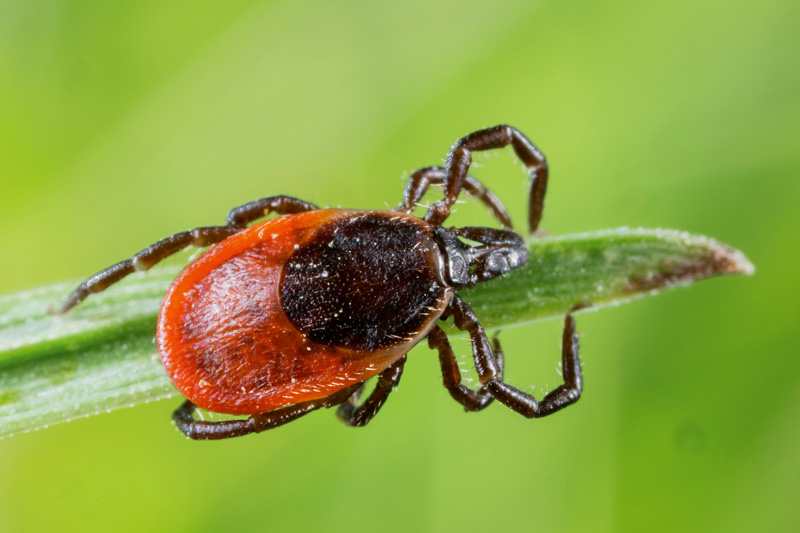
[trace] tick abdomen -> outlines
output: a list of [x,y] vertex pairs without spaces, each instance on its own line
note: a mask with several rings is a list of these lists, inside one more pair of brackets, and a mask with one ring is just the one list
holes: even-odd
[[213,411],[235,414],[263,412],[281,406],[324,397],[344,387],[372,377],[399,359],[425,336],[447,306],[454,291],[439,279],[440,252],[431,236],[430,226],[420,219],[399,213],[343,210],[322,210],[281,217],[250,227],[209,250],[183,271],[166,295],[159,320],[157,344],[169,377],[194,404]]
[[354,216],[334,218],[319,228],[311,239],[295,251],[284,266],[280,287],[280,295],[284,312],[297,328],[316,342],[359,350],[371,350],[409,341],[440,315],[448,301],[446,285],[441,276],[441,252],[432,238],[429,226],[421,220],[396,213],[370,211]]

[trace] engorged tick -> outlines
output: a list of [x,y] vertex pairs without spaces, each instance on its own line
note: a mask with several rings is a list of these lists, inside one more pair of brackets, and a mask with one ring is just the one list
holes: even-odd
[[[172,416],[182,432],[193,439],[221,439],[275,428],[315,410],[338,405],[338,417],[349,426],[364,426],[375,416],[399,381],[410,349],[424,339],[438,351],[445,388],[468,411],[481,411],[495,399],[529,418],[546,416],[578,400],[583,386],[573,316],[565,316],[562,357],[564,383],[541,400],[503,382],[503,355],[497,338],[491,343],[473,311],[456,293],[526,264],[529,254],[522,238],[513,231],[510,218],[499,199],[468,173],[473,152],[511,146],[530,171],[528,228],[533,234],[541,219],[548,175],[545,157],[522,133],[504,124],[472,133],[453,144],[444,167],[425,167],[411,174],[401,205],[392,211],[376,210],[320,209],[310,203],[286,196],[265,197],[231,210],[225,226],[203,227],[172,235],[87,279],[68,297],[59,312],[64,314],[93,293],[100,292],[133,272],[148,269],[165,258],[189,246],[213,246],[186,267],[169,288],[162,305],[157,326],[157,346],[168,376],[187,400]],[[478,227],[442,228],[462,190],[482,201],[505,229]],[[449,317],[470,336],[480,390],[463,385],[456,359],[445,333],[435,323]],[[435,202],[421,219],[410,214],[431,184],[443,186],[444,198]],[[250,417],[223,421],[199,421],[192,416],[196,408]],[[374,391],[363,401],[359,398],[366,379],[379,376]],[[251,222],[274,212],[281,216],[250,226]]]

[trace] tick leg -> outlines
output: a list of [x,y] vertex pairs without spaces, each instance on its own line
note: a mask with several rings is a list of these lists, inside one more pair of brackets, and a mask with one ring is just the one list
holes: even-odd
[[246,228],[248,223],[269,213],[288,214],[316,210],[316,206],[298,199],[286,196],[275,196],[257,200],[236,208],[229,212],[226,226],[202,227],[172,235],[149,246],[128,259],[115,264],[95,274],[86,280],[75,290],[71,293],[58,311],[58,314],[64,314],[82,301],[91,294],[101,292],[133,272],[147,270],[160,261],[190,246],[204,247],[217,243]]
[[529,209],[529,232],[535,232],[541,219],[548,175],[548,167],[544,156],[531,141],[515,128],[507,125],[501,125],[478,131],[463,137],[452,146],[447,159],[443,183],[444,189],[444,199],[437,201],[426,213],[425,220],[434,225],[441,225],[449,215],[452,206],[466,187],[465,183],[473,152],[500,148],[511,145],[517,155],[530,170]]
[[489,381],[486,385],[492,393],[499,401],[527,418],[538,418],[546,416],[578,401],[582,391],[582,381],[581,364],[579,358],[579,346],[578,335],[575,330],[575,321],[571,314],[566,314],[562,342],[562,368],[564,383],[549,393],[540,401],[531,395],[501,381]]
[[459,228],[455,227],[449,229],[456,235],[485,245],[508,246],[524,246],[525,242],[517,233],[511,230],[503,230],[484,227],[472,227],[468,226]]
[[325,398],[297,404],[267,412],[253,415],[246,419],[213,422],[196,420],[193,416],[196,406],[189,400],[185,401],[173,414],[173,419],[179,429],[188,437],[195,440],[217,440],[242,436],[252,433],[258,433],[284,425],[320,408],[328,408],[341,403],[354,394],[362,383],[358,383]]
[[480,379],[481,384],[485,386],[490,381],[502,378],[502,368],[495,356],[485,331],[472,310],[458,295],[454,294],[451,301],[442,318],[453,316],[455,327],[468,333],[472,342],[472,349],[477,373]]
[[252,221],[265,216],[273,212],[283,215],[317,210],[319,208],[315,205],[292,197],[280,195],[271,197],[262,198],[248,203],[233,209],[229,213],[227,219],[228,226],[233,227],[242,228]]
[[337,411],[337,417],[348,426],[359,427],[365,426],[379,411],[386,401],[390,393],[395,390],[401,378],[406,360],[406,354],[403,357],[378,375],[378,380],[376,387],[364,402],[358,405],[359,391],[355,392],[349,399],[341,404]]
[[[403,203],[396,210],[406,213],[410,213],[427,191],[431,185],[442,185],[445,181],[446,172],[444,167],[435,166],[421,168],[412,174],[407,184],[404,194]],[[463,188],[467,193],[484,203],[491,213],[504,227],[511,229],[512,225],[510,217],[504,205],[490,190],[485,187],[474,177],[467,175],[464,179]]]
[[147,247],[128,259],[115,264],[95,274],[83,282],[69,296],[58,311],[58,314],[64,314],[84,300],[90,294],[102,292],[111,285],[119,281],[133,272],[147,270],[163,259],[189,246],[206,246],[220,242],[240,230],[236,228],[224,226],[198,228],[175,234]]
[[571,312],[588,306],[587,302],[576,305],[565,318],[562,343],[562,368],[564,384],[551,391],[540,401],[531,395],[503,382],[496,370],[496,359],[489,349],[485,334],[473,312],[461,299],[455,296],[448,311],[452,312],[457,327],[469,332],[475,347],[473,353],[481,383],[499,401],[510,408],[528,418],[539,418],[553,413],[577,401],[582,393],[582,376],[579,355],[578,335],[575,330],[575,322]]
[[[464,407],[465,411],[472,412],[480,411],[492,403],[494,398],[485,386],[476,391],[461,383],[461,374],[454,353],[445,333],[440,327],[434,326],[428,337],[428,343],[431,348],[438,350],[444,386],[453,398]],[[499,379],[502,379],[503,355],[498,338],[494,337],[494,355],[500,370]]]

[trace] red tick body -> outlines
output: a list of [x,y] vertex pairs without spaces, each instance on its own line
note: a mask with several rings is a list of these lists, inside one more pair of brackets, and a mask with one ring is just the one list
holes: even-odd
[[[179,390],[197,406],[220,413],[253,414],[323,397],[376,375],[394,363],[426,335],[449,303],[452,291],[437,275],[442,254],[433,240],[432,227],[417,217],[391,212],[336,210],[323,210],[285,216],[257,224],[212,247],[184,270],[168,290],[159,317],[156,342],[168,375]],[[386,245],[386,240],[409,241],[412,250],[399,249],[391,255],[374,253]],[[361,275],[355,269],[370,271],[360,281],[357,298],[346,296],[355,289],[347,278]],[[408,300],[408,292],[421,293],[424,301]],[[397,313],[403,313],[404,321],[391,320]]]
[[[513,231],[509,214],[498,198],[467,172],[474,152],[511,146],[530,172],[528,228],[534,234],[541,219],[549,171],[544,156],[521,132],[505,124],[466,135],[451,147],[445,167],[423,167],[410,176],[401,205],[392,211],[320,210],[311,203],[287,196],[264,197],[231,210],[225,225],[198,228],[169,236],[86,279],[66,300],[58,312],[63,315],[93,293],[100,292],[134,272],[145,270],[188,246],[213,246],[179,275],[166,294],[158,320],[157,345],[168,376],[187,399],[172,415],[177,427],[189,438],[204,440],[236,437],[278,427],[318,409],[338,406],[337,415],[346,425],[364,426],[376,415],[401,379],[407,352],[424,338],[438,353],[445,389],[468,411],[480,411],[496,400],[528,418],[547,416],[577,401],[583,388],[575,322],[568,313],[564,325],[562,359],[564,383],[540,400],[503,382],[503,356],[497,337],[491,343],[473,310],[455,292],[493,279],[527,263],[529,253],[523,239]],[[442,226],[463,190],[482,202],[505,229],[481,227],[446,228]],[[481,387],[475,391],[461,382],[459,366],[445,333],[435,322],[452,317],[454,327],[468,333]],[[443,198],[430,205],[423,219],[410,215],[431,185],[442,185]],[[249,418],[214,421],[197,420],[196,407]],[[366,379],[377,376],[376,385],[365,399],[360,398]],[[284,216],[249,225],[272,213]]]

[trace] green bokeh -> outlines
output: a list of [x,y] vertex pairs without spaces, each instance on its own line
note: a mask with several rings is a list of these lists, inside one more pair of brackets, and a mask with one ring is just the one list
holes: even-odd
[[[0,13],[0,292],[92,273],[171,232],[221,221],[228,208],[260,196],[286,193],[331,206],[380,207],[396,205],[408,171],[441,161],[453,140],[482,126],[508,121],[529,135],[547,155],[553,169],[544,226],[556,234],[621,226],[671,227],[708,234],[745,251],[758,269],[754,277],[717,280],[581,318],[586,388],[581,403],[549,419],[529,422],[497,405],[480,414],[465,414],[443,390],[435,354],[421,347],[412,352],[401,387],[369,428],[343,428],[330,413],[318,413],[269,434],[215,443],[186,442],[168,423],[175,401],[155,403],[0,441],[0,531],[325,530],[452,531],[798,531],[800,488],[800,283],[796,277],[800,220],[800,72],[799,5],[796,1],[734,2],[236,2],[58,2],[1,0]],[[559,323],[553,322],[503,332],[511,384],[547,389],[557,382]],[[525,177],[509,153],[476,156],[477,172],[523,220]],[[462,205],[454,223],[489,223],[481,207]]]

